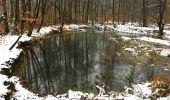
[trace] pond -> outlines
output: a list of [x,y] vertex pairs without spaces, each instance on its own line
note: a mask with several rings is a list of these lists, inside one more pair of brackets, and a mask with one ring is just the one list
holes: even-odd
[[47,36],[46,38],[36,43],[28,49],[24,51],[18,59],[20,59],[20,64],[19,72],[17,72],[21,77],[23,84],[33,91],[39,94],[55,94],[66,93],[69,89],[81,91],[86,92],[97,92],[96,85],[105,86],[106,91],[114,90],[115,91],[122,91],[125,86],[129,86],[135,80],[141,82],[143,78],[150,79],[153,74],[153,68],[142,67],[138,68],[135,78],[135,68],[128,61],[124,60],[116,60],[116,52],[120,51],[118,44],[112,39],[108,39],[112,36],[117,37],[112,33],[103,34],[101,33],[92,33],[74,32],[70,32],[72,33],[56,34]]

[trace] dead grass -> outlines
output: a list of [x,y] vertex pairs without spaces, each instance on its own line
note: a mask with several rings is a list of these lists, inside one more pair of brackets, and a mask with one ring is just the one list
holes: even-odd
[[160,75],[157,75],[153,77],[153,83],[151,84],[151,88],[153,93],[158,93],[156,94],[162,97],[165,97],[169,95],[170,93],[170,78]]

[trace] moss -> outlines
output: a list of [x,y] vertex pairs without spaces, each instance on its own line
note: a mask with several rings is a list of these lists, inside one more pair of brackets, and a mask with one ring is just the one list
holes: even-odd
[[170,58],[159,55],[158,54],[154,52],[150,52],[149,54],[152,58],[154,61],[160,61],[165,62],[169,62]]
[[[134,39],[132,39],[127,42],[128,41],[122,41],[120,38],[120,41],[118,45],[119,50],[117,51],[119,55],[118,55],[116,59],[119,60],[123,60],[127,61],[133,65],[135,63],[141,62],[140,61],[140,57],[145,55],[147,54],[155,61],[160,61],[168,63],[168,62],[170,59],[170,58],[161,56],[156,53],[156,51],[148,51],[151,50],[154,48],[163,48],[165,49],[169,47],[162,45],[149,42],[145,41],[138,40]],[[136,57],[131,53],[133,52],[124,51],[124,48],[131,48],[136,49],[134,50],[139,53],[138,54]],[[144,45],[144,47],[140,47],[140,44]]]
[[71,89],[74,91],[80,91],[85,93],[89,93],[90,92],[90,88],[88,87],[76,87]]

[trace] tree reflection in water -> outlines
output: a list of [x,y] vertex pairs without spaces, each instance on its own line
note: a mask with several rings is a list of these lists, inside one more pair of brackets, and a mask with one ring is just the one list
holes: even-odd
[[96,91],[95,86],[97,84],[101,86],[104,82],[108,90],[109,89],[113,88],[114,83],[114,60],[115,56],[116,46],[114,42],[108,39],[107,34],[87,33],[66,33],[62,35],[55,35],[47,37],[46,39],[37,43],[31,48],[27,52],[23,58],[22,67],[22,75],[24,79],[26,79],[29,84],[40,94],[45,93],[52,93],[56,92],[60,93],[67,92],[68,89],[81,90],[87,92],[92,92]]

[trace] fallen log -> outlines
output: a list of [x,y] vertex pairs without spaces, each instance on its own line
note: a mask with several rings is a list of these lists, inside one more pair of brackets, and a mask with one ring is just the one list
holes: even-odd
[[14,43],[9,49],[10,50],[12,50],[19,40],[22,36],[21,34]]

